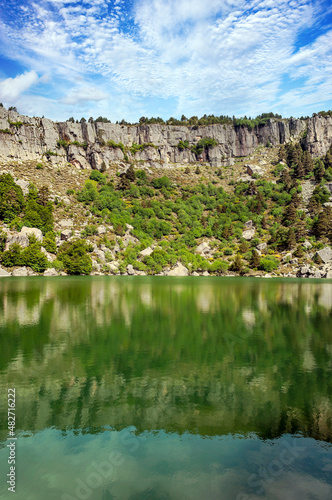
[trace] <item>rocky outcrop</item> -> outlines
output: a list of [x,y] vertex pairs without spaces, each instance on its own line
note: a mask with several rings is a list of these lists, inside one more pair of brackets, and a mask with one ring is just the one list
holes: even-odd
[[[305,120],[292,119],[286,120],[271,119],[265,124],[250,130],[245,127],[226,125],[194,126],[190,127],[159,124],[127,126],[109,123],[74,123],[70,122],[56,123],[44,118],[33,118],[0,108],[0,160],[8,161],[15,158],[19,161],[33,160],[40,161],[47,160],[54,166],[64,165],[68,162],[79,168],[107,169],[110,162],[118,163],[124,160],[126,155],[129,160],[145,161],[151,166],[157,167],[175,163],[186,164],[198,161],[207,161],[213,166],[229,165],[233,158],[251,155],[257,146],[270,142],[273,146],[302,138],[306,133],[305,146],[315,157],[324,154],[332,143],[332,117],[322,117],[318,116]],[[197,157],[191,148],[203,137],[213,138],[219,145],[206,149]],[[147,146],[135,153],[129,149],[134,143]],[[179,141],[188,141],[189,147],[181,150],[178,147]],[[121,142],[123,147],[117,147]]]
[[29,236],[33,236],[35,237],[37,241],[42,242],[43,238],[43,234],[41,230],[37,228],[32,228],[24,226],[23,226],[20,232],[20,234]]
[[332,249],[329,247],[324,247],[324,248],[318,251],[317,252],[316,254],[319,259],[325,264],[331,262],[332,262]]
[[188,270],[182,263],[178,262],[175,267],[171,270],[164,273],[167,276],[178,276],[176,277],[188,276],[189,272]]
[[0,277],[6,277],[11,276],[11,273],[10,273],[4,269],[0,266]]

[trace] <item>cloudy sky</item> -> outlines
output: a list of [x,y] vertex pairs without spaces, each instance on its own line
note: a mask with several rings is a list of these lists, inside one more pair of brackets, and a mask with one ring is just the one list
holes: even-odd
[[6,106],[15,105],[22,114],[48,117],[54,119],[106,116],[114,122],[123,119],[136,122],[140,116],[160,116],[164,118],[209,114],[247,115],[254,116],[262,112],[271,111],[287,116],[310,115],[316,111],[332,109],[332,5],[330,0],[141,0],[24,0],[5,0],[0,7],[0,101]]

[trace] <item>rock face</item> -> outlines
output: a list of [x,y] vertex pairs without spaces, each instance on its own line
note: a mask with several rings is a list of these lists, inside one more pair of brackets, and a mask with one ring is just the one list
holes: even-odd
[[[0,132],[0,160],[18,159],[22,161],[31,160],[45,161],[49,160],[53,166],[62,166],[69,162],[78,168],[91,168],[101,170],[107,169],[110,162],[121,162],[124,158],[124,153],[121,148],[114,146],[121,142],[127,148],[134,144],[154,144],[135,153],[127,150],[128,159],[143,160],[155,167],[172,163],[184,164],[199,161],[209,162],[213,166],[230,165],[235,157],[249,156],[258,145],[265,145],[268,141],[274,146],[301,138],[307,129],[305,142],[306,148],[315,156],[324,155],[332,143],[332,117],[312,117],[308,121],[295,119],[279,120],[271,119],[264,125],[249,130],[245,127],[218,124],[208,126],[190,127],[159,124],[126,126],[109,123],[74,123],[68,122],[56,123],[44,118],[33,118],[0,108],[0,130],[9,132]],[[178,147],[179,141],[187,140],[190,146],[196,145],[203,136],[215,139],[218,145],[212,148],[205,149],[201,155],[195,156],[190,147],[181,151]],[[20,127],[9,123],[22,122]],[[113,146],[109,146],[109,141],[113,141]],[[52,155],[47,152],[57,153]]]

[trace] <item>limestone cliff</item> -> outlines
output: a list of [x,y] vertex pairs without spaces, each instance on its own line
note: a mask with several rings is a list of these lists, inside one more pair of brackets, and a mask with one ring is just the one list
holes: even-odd
[[[315,157],[325,153],[332,143],[332,117],[316,116],[307,120],[292,119],[279,120],[271,119],[266,124],[249,131],[246,127],[235,127],[231,125],[215,125],[200,127],[173,126],[160,124],[127,126],[108,123],[73,123],[69,122],[57,123],[45,118],[33,118],[0,108],[0,160],[7,161],[14,159],[22,161],[31,160],[39,161],[45,158],[55,165],[61,166],[68,162],[80,168],[91,168],[96,169],[107,168],[110,162],[120,162],[127,158],[132,161],[144,161],[154,167],[205,161],[216,167],[233,163],[233,158],[251,155],[257,146],[264,145],[269,141],[273,145],[283,144],[291,140],[297,140],[305,137],[305,146]],[[213,138],[219,145],[205,149],[197,156],[190,147],[196,145],[199,140],[205,137]],[[147,145],[144,149],[133,153],[129,148],[134,144]],[[178,147],[179,141],[188,141],[189,147],[181,150]],[[122,143],[124,148],[108,146],[109,140],[116,144]]]

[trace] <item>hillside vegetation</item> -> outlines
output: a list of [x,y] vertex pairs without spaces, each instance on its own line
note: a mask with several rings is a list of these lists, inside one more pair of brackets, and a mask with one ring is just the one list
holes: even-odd
[[[316,252],[332,243],[332,217],[330,183],[332,179],[332,155],[330,149],[323,158],[313,159],[308,152],[302,150],[300,143],[291,143],[278,149],[259,147],[253,157],[240,159],[234,166],[215,169],[204,164],[166,170],[145,170],[143,166],[132,165],[120,171],[117,165],[103,173],[94,170],[79,172],[54,171],[46,164],[12,165],[11,172],[0,175],[0,220],[2,224],[0,235],[0,264],[11,271],[16,266],[27,266],[36,272],[44,272],[49,266],[56,271],[72,274],[108,273],[123,274],[158,274],[183,265],[189,274],[258,274],[297,275],[306,264],[317,270],[327,263]],[[8,244],[10,238],[24,227],[41,229],[44,238],[39,241],[32,235],[29,246],[23,248],[19,241]],[[25,196],[11,174],[31,180],[29,190]],[[257,162],[265,164],[261,175],[255,174],[253,168],[249,177],[244,170]],[[70,229],[63,230],[63,218]],[[327,275],[329,268],[325,266],[321,273]]]

